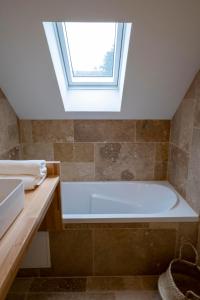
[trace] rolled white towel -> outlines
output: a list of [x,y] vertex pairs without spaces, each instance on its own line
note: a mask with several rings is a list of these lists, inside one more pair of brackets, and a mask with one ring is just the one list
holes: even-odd
[[45,160],[0,160],[0,175],[30,175],[36,177],[41,177],[46,176],[47,173],[46,162]]
[[36,178],[36,177],[29,175],[0,175],[0,179],[19,179],[23,181],[24,186],[24,190],[32,190],[34,189],[41,184],[44,180],[46,176]]

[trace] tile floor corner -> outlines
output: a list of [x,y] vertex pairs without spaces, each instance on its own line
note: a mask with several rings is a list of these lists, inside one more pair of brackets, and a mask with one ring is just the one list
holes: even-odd
[[157,276],[148,276],[106,277],[99,277],[46,277],[24,278],[17,278],[13,284],[7,297],[6,300],[161,300],[157,290]]

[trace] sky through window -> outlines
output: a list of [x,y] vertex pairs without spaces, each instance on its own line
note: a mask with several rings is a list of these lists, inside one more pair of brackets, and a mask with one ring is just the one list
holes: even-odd
[[73,23],[64,23],[66,34],[65,36],[67,39],[71,67],[73,75],[78,77],[81,76],[113,76],[114,60],[115,49],[116,43],[115,39],[116,37],[116,23]]

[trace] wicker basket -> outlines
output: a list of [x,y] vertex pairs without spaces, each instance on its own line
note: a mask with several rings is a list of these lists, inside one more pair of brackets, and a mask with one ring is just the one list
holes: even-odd
[[[179,258],[172,260],[166,272],[162,274],[159,278],[158,283],[158,287],[160,295],[163,300],[185,300],[187,299],[200,300],[200,268],[198,265],[198,255],[197,251],[193,245],[189,243],[184,243],[180,249]],[[195,254],[195,263],[183,259],[182,256],[183,249],[185,246],[192,248]]]

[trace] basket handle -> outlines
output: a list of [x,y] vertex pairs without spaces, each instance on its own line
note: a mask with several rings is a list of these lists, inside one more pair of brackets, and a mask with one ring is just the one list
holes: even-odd
[[180,260],[183,260],[183,248],[187,246],[189,246],[193,251],[195,256],[195,260],[194,264],[197,265],[198,265],[199,258],[198,253],[196,249],[191,243],[187,242],[188,243],[183,243],[180,248],[179,257]]
[[195,300],[199,300],[200,298],[199,296],[192,291],[187,291],[185,297],[186,295],[185,299],[190,300],[188,299]]

